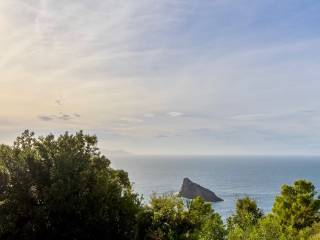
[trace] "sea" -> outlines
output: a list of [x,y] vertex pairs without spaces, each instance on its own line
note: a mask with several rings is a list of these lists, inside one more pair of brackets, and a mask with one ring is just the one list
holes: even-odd
[[142,196],[145,203],[148,203],[151,194],[173,194],[178,192],[182,184],[183,178],[187,177],[204,187],[208,188],[224,200],[223,202],[213,203],[213,209],[221,215],[224,220],[234,212],[236,200],[245,196],[249,196],[257,201],[259,207],[266,213],[271,212],[275,197],[280,193],[282,184],[293,184],[294,180],[305,179],[312,182],[320,193],[320,156],[143,156],[131,155],[129,156],[118,156],[113,158],[111,166],[117,169],[122,169],[128,172],[130,180],[133,184],[134,190]]

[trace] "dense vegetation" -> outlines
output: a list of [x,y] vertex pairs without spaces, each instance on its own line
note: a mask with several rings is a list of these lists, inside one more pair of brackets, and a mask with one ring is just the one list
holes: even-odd
[[136,223],[136,216],[140,209],[140,202],[136,194],[132,192],[127,172],[114,170],[110,166],[110,161],[100,154],[96,146],[97,142],[96,137],[85,135],[81,132],[74,135],[65,134],[55,139],[53,135],[37,138],[32,133],[25,131],[16,141],[12,147],[1,145],[0,150],[1,173],[0,212],[0,239],[43,239],[131,239],[135,236],[133,227]]
[[96,137],[87,135],[81,132],[71,135],[67,133],[56,138],[52,135],[36,138],[33,133],[26,131],[14,142],[13,146],[0,145],[0,239],[7,240],[70,239],[74,240],[87,239],[103,239],[120,240],[124,239],[149,240],[275,240],[311,240],[320,239],[320,201],[316,194],[313,184],[304,180],[296,181],[292,186],[284,185],[280,195],[276,197],[272,212],[265,215],[259,208],[254,200],[246,197],[237,201],[235,213],[224,224],[219,214],[214,212],[211,204],[204,202],[200,197],[186,203],[181,199],[175,196],[152,196],[149,205],[142,205],[138,195],[133,192],[127,173],[121,170],[115,170],[110,167],[110,161],[98,151]]

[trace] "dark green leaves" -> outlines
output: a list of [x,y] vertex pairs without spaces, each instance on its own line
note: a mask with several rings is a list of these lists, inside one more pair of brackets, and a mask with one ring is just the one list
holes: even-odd
[[26,131],[15,141],[13,147],[0,146],[0,239],[105,239],[132,239],[134,235],[134,228],[136,221],[136,215],[140,209],[140,203],[137,195],[133,192],[126,172],[115,170],[110,167],[110,161],[98,152],[96,136],[84,135],[81,131],[73,135],[66,133],[56,138],[52,135],[36,138],[32,132]]

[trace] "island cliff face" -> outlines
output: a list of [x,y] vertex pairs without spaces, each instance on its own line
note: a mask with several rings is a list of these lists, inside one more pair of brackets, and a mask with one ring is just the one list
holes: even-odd
[[216,202],[223,201],[223,199],[219,198],[215,193],[193,182],[188,178],[184,178],[183,183],[181,189],[179,193],[179,196],[190,199],[193,199],[199,196],[205,200],[203,201],[210,202]]

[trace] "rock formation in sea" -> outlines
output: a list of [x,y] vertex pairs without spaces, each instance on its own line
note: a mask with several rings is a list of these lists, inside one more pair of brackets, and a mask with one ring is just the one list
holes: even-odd
[[179,193],[179,196],[189,199],[193,199],[199,196],[205,200],[207,202],[216,202],[223,201],[223,199],[219,198],[215,193],[193,182],[188,178],[184,178],[183,181],[183,183],[181,189]]

